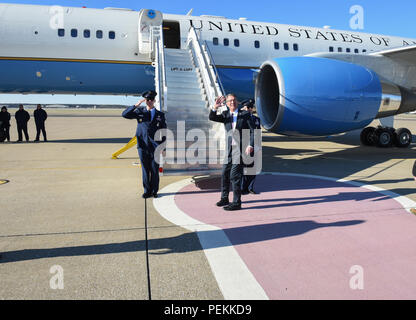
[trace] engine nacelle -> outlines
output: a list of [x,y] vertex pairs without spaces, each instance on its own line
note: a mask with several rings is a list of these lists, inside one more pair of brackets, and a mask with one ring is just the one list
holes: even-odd
[[371,70],[358,65],[336,60],[311,57],[295,57],[291,58],[279,58],[266,62],[262,65],[256,81],[255,95],[257,110],[265,129],[273,132],[287,135],[322,136],[345,132],[365,127],[375,119],[379,112],[383,96],[382,84],[377,74]]

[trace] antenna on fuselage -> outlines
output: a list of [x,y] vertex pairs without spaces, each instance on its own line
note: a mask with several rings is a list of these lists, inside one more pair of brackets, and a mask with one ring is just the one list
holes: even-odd
[[192,9],[194,8],[190,9],[188,13],[185,15],[190,16],[191,16],[193,12],[194,9]]

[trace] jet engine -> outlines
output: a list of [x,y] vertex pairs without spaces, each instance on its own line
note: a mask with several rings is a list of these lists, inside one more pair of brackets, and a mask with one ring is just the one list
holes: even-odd
[[[374,71],[359,65],[337,60],[313,57],[293,57],[289,58],[279,58],[265,62],[261,67],[256,80],[255,98],[258,113],[266,130],[277,133],[292,136],[326,136],[364,128],[376,118],[389,116],[411,110],[410,105],[415,106],[414,101],[402,102],[402,96],[410,96],[404,94],[403,89],[382,80]],[[378,143],[382,139],[381,146],[390,138],[390,145],[395,139],[401,147],[408,146],[411,141],[411,134],[406,131],[400,130],[401,134],[406,133],[407,137],[398,137],[394,130],[374,130],[366,130],[366,137],[361,137],[364,144]]]

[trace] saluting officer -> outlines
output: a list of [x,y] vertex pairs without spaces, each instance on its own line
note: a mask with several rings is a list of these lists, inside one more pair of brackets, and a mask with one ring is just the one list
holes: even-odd
[[[261,131],[261,125],[260,118],[254,115],[256,111],[254,105],[254,100],[252,99],[247,99],[241,103],[242,107],[242,110],[248,111],[251,115],[251,121],[253,125],[255,130],[260,129]],[[256,194],[258,193],[254,190],[254,186],[256,175],[243,175],[242,180],[242,184],[241,188],[242,192],[243,195],[251,193],[252,194]],[[254,163],[245,166],[250,168],[254,167]],[[254,151],[253,151],[250,156],[254,158]]]
[[[142,196],[144,198],[156,197],[159,189],[159,159],[155,159],[155,151],[158,145],[164,141],[165,137],[160,141],[155,141],[155,134],[159,129],[163,129],[167,127],[164,113],[155,109],[154,104],[157,93],[153,91],[147,91],[142,94],[143,99],[133,106],[128,107],[122,114],[123,117],[127,119],[137,119],[137,128],[136,132],[138,152],[141,162],[142,172],[142,176],[144,192]],[[147,103],[145,107],[140,107],[143,102]]]

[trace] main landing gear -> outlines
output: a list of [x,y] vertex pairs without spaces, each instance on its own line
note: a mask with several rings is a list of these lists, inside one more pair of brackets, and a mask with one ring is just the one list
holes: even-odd
[[411,144],[412,140],[412,135],[410,131],[406,128],[395,129],[390,127],[384,127],[380,126],[376,128],[372,127],[367,127],[362,130],[360,137],[361,143],[366,146],[376,146],[384,148],[395,146],[401,148],[407,148]]

